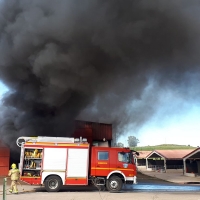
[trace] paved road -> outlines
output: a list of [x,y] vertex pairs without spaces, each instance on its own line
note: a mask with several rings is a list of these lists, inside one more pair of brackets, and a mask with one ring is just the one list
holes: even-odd
[[63,187],[61,191],[57,193],[51,193],[45,192],[44,187],[29,186],[25,185],[19,186],[20,193],[18,195],[8,194],[7,196],[7,200],[20,200],[24,199],[33,200],[39,199],[46,200],[170,200],[200,200],[200,185],[182,185],[171,183],[144,175],[140,174],[138,176],[138,185],[128,185],[123,188],[122,192],[118,193],[110,193],[106,191],[99,191],[93,187]]
[[57,193],[37,192],[23,193],[16,195],[7,195],[7,200],[20,200],[24,199],[33,200],[170,200],[200,200],[200,192],[170,192],[142,191],[127,191],[119,193],[100,192],[94,191],[89,191],[81,192],[83,191],[74,192],[64,191],[62,192]]

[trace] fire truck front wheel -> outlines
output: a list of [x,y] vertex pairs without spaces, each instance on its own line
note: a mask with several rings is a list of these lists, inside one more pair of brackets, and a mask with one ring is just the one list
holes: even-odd
[[58,192],[60,189],[62,185],[62,179],[61,181],[60,177],[56,176],[49,176],[45,181],[45,189],[49,192]]
[[106,189],[107,187],[108,191],[113,192],[117,192],[121,191],[123,184],[123,183],[120,177],[116,176],[111,176],[106,182]]

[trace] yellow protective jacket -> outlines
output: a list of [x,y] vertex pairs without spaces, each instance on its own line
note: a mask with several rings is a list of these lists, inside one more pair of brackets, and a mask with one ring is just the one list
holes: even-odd
[[15,179],[15,181],[19,180],[20,175],[20,171],[17,169],[13,169],[9,170],[8,176],[11,176],[11,180],[14,181]]

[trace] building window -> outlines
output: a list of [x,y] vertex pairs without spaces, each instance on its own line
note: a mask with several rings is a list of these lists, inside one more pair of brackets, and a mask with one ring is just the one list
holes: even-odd
[[98,152],[98,160],[108,160],[108,152]]

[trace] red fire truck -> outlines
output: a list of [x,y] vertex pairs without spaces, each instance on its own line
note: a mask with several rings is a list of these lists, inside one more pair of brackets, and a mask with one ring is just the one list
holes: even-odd
[[136,184],[136,173],[137,175],[136,167],[134,163],[133,152],[128,148],[106,147],[91,146],[85,139],[81,138],[77,139],[75,138],[53,137],[44,137],[41,136],[37,137],[19,137],[17,140],[17,145],[21,148],[21,152],[19,168],[21,175],[20,180],[33,185],[44,185],[46,190],[49,192],[58,192],[63,185],[88,185],[92,184],[98,187],[106,187],[109,191],[114,192],[121,191],[123,184]]

